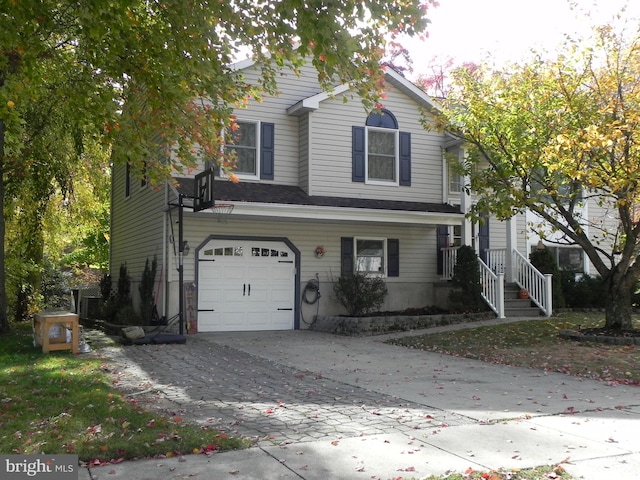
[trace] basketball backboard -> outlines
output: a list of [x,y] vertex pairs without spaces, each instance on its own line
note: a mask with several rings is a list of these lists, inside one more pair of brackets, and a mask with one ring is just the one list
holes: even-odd
[[212,207],[215,203],[213,193],[214,172],[213,168],[209,168],[195,176],[195,180],[193,206],[193,211],[196,212]]

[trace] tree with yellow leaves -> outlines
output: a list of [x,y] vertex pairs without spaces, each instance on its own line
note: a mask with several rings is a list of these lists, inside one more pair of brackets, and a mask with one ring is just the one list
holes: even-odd
[[[481,68],[475,70],[459,69],[454,73],[454,85],[438,120],[440,128],[445,128],[465,141],[469,152],[463,172],[471,179],[468,188],[479,196],[474,212],[489,211],[503,220],[525,211],[533,212],[544,221],[528,226],[542,237],[549,234],[549,225],[561,244],[580,246],[604,281],[606,302],[606,328],[631,329],[631,295],[640,278],[640,84],[640,34],[637,29],[632,34],[606,26],[595,29],[591,42],[568,42],[561,54],[550,60],[538,56],[525,64],[511,65],[498,71]],[[592,205],[616,221],[608,222],[588,215],[588,205]]]

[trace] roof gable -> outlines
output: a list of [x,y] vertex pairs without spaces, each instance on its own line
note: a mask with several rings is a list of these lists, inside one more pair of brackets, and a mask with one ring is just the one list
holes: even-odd
[[[384,66],[385,76],[386,82],[408,96],[420,106],[432,110],[440,110],[438,103],[416,85],[394,69],[388,66]],[[319,109],[323,101],[350,90],[351,86],[348,84],[341,84],[336,86],[330,91],[324,91],[304,98],[287,108],[287,115],[298,116],[307,112],[314,111]],[[246,59],[233,64],[231,68],[235,70],[241,70],[253,67],[256,63],[254,60]]]
[[[389,84],[408,96],[420,106],[432,110],[440,110],[439,106],[431,97],[410,81],[393,69],[389,67],[385,67],[385,79]],[[291,106],[286,110],[288,115],[298,116],[303,113],[319,109],[321,102],[336,95],[350,90],[351,86],[347,84],[343,84],[336,87],[331,92],[322,92],[303,99]]]

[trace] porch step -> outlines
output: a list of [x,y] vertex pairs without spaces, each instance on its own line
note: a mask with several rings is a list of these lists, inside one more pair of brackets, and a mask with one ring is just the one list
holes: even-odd
[[505,317],[509,318],[526,317],[535,317],[540,316],[541,313],[539,308],[532,303],[530,299],[521,299],[518,297],[520,289],[516,284],[512,283],[513,284],[505,284],[505,297],[504,301],[505,313]]

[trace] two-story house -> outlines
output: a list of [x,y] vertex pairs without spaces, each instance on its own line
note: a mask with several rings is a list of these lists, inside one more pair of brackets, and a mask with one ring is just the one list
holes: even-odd
[[[126,166],[114,166],[112,193],[111,273],[125,263],[133,281],[134,294],[146,260],[156,257],[159,265],[157,305],[161,316],[176,316],[183,301],[189,331],[233,331],[307,328],[315,314],[343,314],[345,309],[333,299],[332,291],[335,278],[356,271],[383,277],[389,292],[384,304],[385,311],[439,304],[442,279],[450,274],[449,246],[471,244],[483,255],[491,249],[526,249],[523,215],[508,223],[489,219],[480,225],[472,225],[464,216],[471,199],[461,192],[461,182],[448,166],[452,154],[464,155],[461,147],[446,134],[424,129],[421,122],[422,111],[435,107],[429,96],[393,69],[386,69],[386,97],[381,111],[367,112],[348,86],[342,85],[329,93],[322,90],[310,65],[299,75],[284,72],[279,80],[279,93],[236,111],[238,130],[233,148],[238,159],[235,171],[241,182],[233,183],[216,173],[214,180],[200,174],[210,166],[206,161],[190,176],[177,179],[177,188],[168,182],[159,190],[134,179]],[[251,61],[238,64],[248,82],[257,81],[258,74]],[[205,196],[210,192],[216,205],[207,209]],[[180,279],[187,296],[180,299]]]

